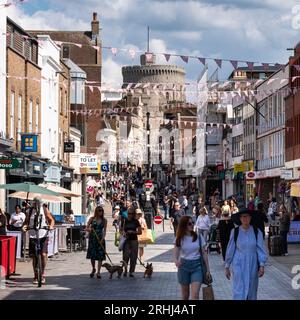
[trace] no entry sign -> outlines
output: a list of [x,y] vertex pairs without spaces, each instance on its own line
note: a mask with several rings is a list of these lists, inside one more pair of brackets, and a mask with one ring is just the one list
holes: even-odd
[[155,216],[154,218],[154,222],[157,224],[161,224],[163,220],[164,219],[160,216]]

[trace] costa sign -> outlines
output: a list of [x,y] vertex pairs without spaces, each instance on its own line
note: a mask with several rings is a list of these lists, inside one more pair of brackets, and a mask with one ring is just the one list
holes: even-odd
[[257,173],[254,171],[250,171],[246,172],[246,179],[248,180],[252,180],[257,178]]

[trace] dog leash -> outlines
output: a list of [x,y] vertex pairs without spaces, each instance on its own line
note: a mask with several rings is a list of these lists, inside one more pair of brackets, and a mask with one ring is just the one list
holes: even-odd
[[137,258],[141,264],[141,266],[142,264],[144,268],[147,269],[145,266],[145,264],[141,261],[139,257],[137,255]]
[[92,228],[92,230],[94,233],[97,239],[99,244],[103,250],[105,254],[113,266],[113,263],[106,251],[103,246],[100,239],[99,238],[95,230],[95,229]]

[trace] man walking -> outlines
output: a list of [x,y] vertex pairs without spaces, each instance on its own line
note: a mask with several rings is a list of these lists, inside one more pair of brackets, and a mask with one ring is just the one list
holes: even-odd
[[179,202],[175,202],[174,207],[174,211],[170,212],[171,224],[172,222],[174,232],[174,236],[176,236],[177,228],[179,224],[180,220],[182,216],[186,215],[184,211],[180,208],[180,204]]

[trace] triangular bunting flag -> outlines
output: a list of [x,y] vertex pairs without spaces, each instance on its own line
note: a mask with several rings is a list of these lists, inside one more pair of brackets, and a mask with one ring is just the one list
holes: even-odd
[[253,62],[247,62],[247,65],[250,70],[253,70],[254,64]]
[[74,43],[74,45],[80,48],[82,48],[82,44],[80,44]]
[[147,63],[152,62],[153,54],[151,53],[146,53],[145,55],[146,57],[146,61],[149,62]]
[[182,60],[186,63],[188,63],[189,57],[187,56],[180,56]]
[[230,62],[234,68],[235,69],[239,68],[238,67],[238,61],[232,60],[230,60]]
[[129,53],[132,59],[134,59],[136,54],[135,50],[131,49],[130,48]]
[[292,82],[294,82],[298,77],[299,76],[296,76],[292,77]]
[[267,71],[269,70],[269,64],[267,63],[262,63],[264,70]]
[[206,59],[204,58],[199,57],[198,59],[204,66],[206,62]]
[[111,50],[112,54],[116,56],[118,50],[116,49],[118,48],[111,48]]
[[214,59],[214,60],[220,69],[221,67],[222,69],[222,60],[220,59]]
[[99,51],[100,49],[100,47],[98,46],[92,46],[95,50]]
[[164,54],[165,58],[167,62],[170,60],[171,55],[169,54]]

